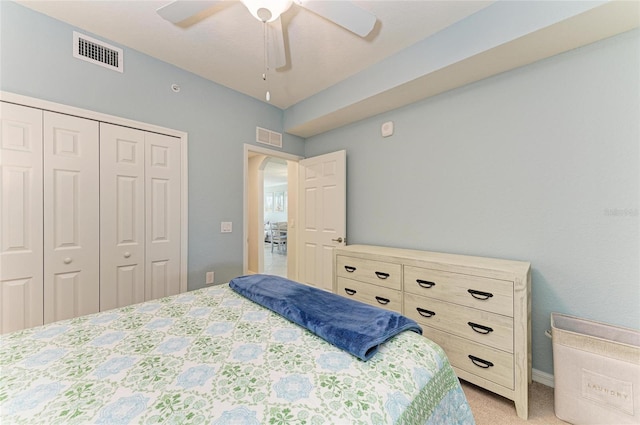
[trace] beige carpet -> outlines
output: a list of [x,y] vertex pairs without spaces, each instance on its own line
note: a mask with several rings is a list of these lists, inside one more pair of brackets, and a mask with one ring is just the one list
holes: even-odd
[[513,425],[538,424],[551,425],[567,423],[557,418],[554,412],[554,395],[553,388],[534,382],[529,386],[529,416],[528,421],[523,420],[517,416],[514,403],[510,400],[469,383],[461,381],[464,392],[470,405],[477,425]]

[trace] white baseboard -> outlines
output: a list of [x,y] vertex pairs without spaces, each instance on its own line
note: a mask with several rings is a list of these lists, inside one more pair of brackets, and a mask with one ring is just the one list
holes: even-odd
[[550,387],[554,389],[554,375],[535,369],[532,369],[532,380],[534,381]]

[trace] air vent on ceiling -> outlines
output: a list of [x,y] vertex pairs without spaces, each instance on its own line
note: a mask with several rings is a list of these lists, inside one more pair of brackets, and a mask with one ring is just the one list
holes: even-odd
[[277,147],[282,148],[282,134],[266,129],[260,127],[256,127],[256,142],[264,144]]
[[73,34],[73,56],[79,59],[87,61],[116,71],[123,72],[123,50],[74,31]]

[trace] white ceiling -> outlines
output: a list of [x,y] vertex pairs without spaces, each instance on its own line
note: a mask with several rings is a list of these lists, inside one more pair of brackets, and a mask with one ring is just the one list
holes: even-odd
[[[263,27],[238,0],[228,0],[193,18],[185,28],[174,25],[162,19],[155,10],[171,1],[166,0],[140,1],[28,1],[18,3],[101,37],[147,54],[237,91],[264,101],[266,85],[261,76],[263,72]],[[374,13],[379,20],[371,33],[365,40],[295,4],[282,15],[288,66],[268,73],[268,84],[273,105],[285,109],[347,78],[490,5],[494,1],[430,1],[404,0],[400,1],[354,1],[357,5]]]
[[287,185],[288,181],[288,170],[286,161],[278,158],[271,157],[267,163],[264,168],[264,184],[265,188],[277,186]]
[[131,48],[263,101],[267,87],[271,93],[271,104],[283,109],[283,132],[306,138],[369,117],[389,111],[446,91],[636,28],[640,25],[640,1],[609,0],[539,1],[430,0],[352,1],[357,5],[376,14],[377,22],[371,34],[363,39],[295,4],[282,17],[287,58],[287,66],[269,72],[268,87],[262,79],[264,60],[263,24],[254,18],[239,0],[225,0],[178,27],[159,17],[155,10],[171,0],[131,0],[127,1],[81,0],[17,0],[20,4],[70,24],[93,36]]

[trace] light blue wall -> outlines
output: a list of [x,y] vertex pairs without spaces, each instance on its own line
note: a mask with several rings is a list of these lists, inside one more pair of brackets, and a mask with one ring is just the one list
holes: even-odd
[[[243,143],[254,143],[256,125],[282,132],[282,110],[214,83],[130,49],[124,48],[124,74],[72,58],[72,32],[75,28],[11,2],[0,0],[0,90],[7,91],[83,108],[188,132],[189,154],[189,247],[188,282],[189,290],[204,286],[205,271],[216,270],[216,283],[224,282],[242,273],[243,173]],[[303,153],[303,139],[285,134],[283,151],[299,155]],[[220,221],[233,221],[234,231],[230,234],[220,234]],[[182,90],[176,94],[170,90],[171,83],[178,83]]]
[[[552,374],[551,341],[543,335],[553,311],[640,329],[639,200],[640,137],[639,32],[634,31],[457,89],[422,102],[307,139],[305,146],[306,157],[341,149],[347,149],[347,238],[350,243],[364,243],[531,261],[532,268],[533,367]],[[389,119],[395,122],[395,134],[387,139],[380,136],[380,125]]]

